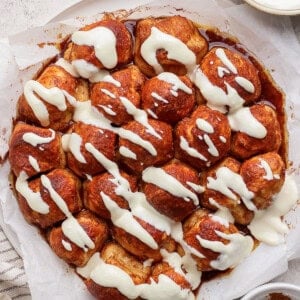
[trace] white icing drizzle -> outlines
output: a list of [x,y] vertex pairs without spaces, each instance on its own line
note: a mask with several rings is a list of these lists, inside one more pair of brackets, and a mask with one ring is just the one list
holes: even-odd
[[90,249],[94,249],[95,245],[94,243],[87,234],[78,222],[73,216],[69,210],[67,205],[61,196],[56,192],[51,183],[48,177],[42,174],[41,179],[42,185],[47,189],[49,193],[51,198],[62,212],[64,213],[67,218],[61,225],[62,230],[65,236],[71,241],[86,252]]
[[192,89],[187,86],[179,77],[172,73],[168,72],[162,72],[164,73],[160,73],[157,77],[158,79],[166,82],[172,85],[171,90],[171,94],[172,92],[173,96],[177,97],[178,95],[177,91],[180,90],[181,90],[188,94],[192,94]]
[[211,220],[213,220],[213,221],[218,223],[228,228],[229,227],[229,223],[227,219],[221,217],[215,214],[211,214],[209,215]]
[[204,192],[205,188],[202,186],[189,181],[187,181],[186,184],[192,188],[195,192],[200,193]]
[[221,60],[224,65],[234,74],[237,74],[237,70],[233,63],[230,61],[225,52],[223,48],[217,48],[215,52],[217,57]]
[[230,71],[226,68],[218,66],[217,68],[218,76],[221,78],[223,78],[225,74],[230,74]]
[[158,116],[150,109],[145,110],[147,111],[149,115],[155,119],[158,119]]
[[280,177],[280,175],[278,174],[273,174],[272,170],[270,166],[267,161],[261,158],[259,159],[260,163],[259,165],[263,170],[264,168],[264,170],[266,174],[262,177],[267,180],[279,179]]
[[166,50],[168,59],[172,59],[184,64],[187,70],[191,70],[196,64],[196,57],[194,53],[182,41],[175,37],[171,35],[165,33],[161,31],[155,27],[151,27],[151,33],[141,46],[141,55],[146,62],[151,65],[157,74],[161,73],[164,71],[162,67],[159,63],[157,59],[156,54],[157,50],[162,49]]
[[253,115],[249,107],[243,107],[231,113],[228,116],[229,123],[232,130],[242,132],[252,137],[256,138],[261,139],[265,138],[267,134],[267,130],[266,129]]
[[27,203],[32,210],[41,214],[48,214],[49,212],[49,206],[42,198],[40,192],[33,192],[30,188],[27,181],[29,177],[28,176],[24,171],[21,171],[21,172],[17,178],[15,187],[18,192],[24,197]]
[[243,77],[239,76],[238,76],[234,78],[236,79],[235,80],[238,84],[240,86],[245,90],[250,93],[254,93],[255,92],[255,88],[251,81],[250,81],[247,79]]
[[158,134],[153,127],[149,124],[148,119],[147,113],[143,110],[142,109],[138,109],[130,100],[125,97],[122,97],[122,95],[119,99],[124,106],[128,114],[132,115],[135,121],[139,122],[141,124],[145,127],[147,132],[159,139],[162,139],[161,135]]
[[204,140],[208,147],[208,152],[213,156],[218,157],[219,155],[219,153],[217,149],[211,139],[207,134],[204,134],[203,139],[204,137]]
[[92,181],[93,179],[93,177],[89,174],[85,174],[85,175],[87,179],[87,180]]
[[282,219],[281,217],[288,213],[291,209],[297,202],[299,196],[297,186],[292,176],[286,175],[285,181],[283,186],[280,191],[277,195],[273,196],[273,201],[271,205],[267,209],[263,210],[257,210],[252,221],[248,226],[251,233],[255,238],[262,242],[272,245],[276,245],[280,244],[284,242],[284,236],[288,231],[289,229],[287,225]]
[[113,111],[110,107],[103,105],[97,105],[104,110],[108,115],[115,116],[117,115],[116,112]]
[[28,157],[29,162],[32,167],[36,172],[40,172],[40,169],[37,159],[30,155]]
[[222,143],[226,143],[227,141],[227,139],[223,136],[219,136],[219,138]]
[[212,125],[208,122],[205,120],[201,118],[197,118],[196,120],[196,124],[199,129],[207,133],[214,133],[214,129]]
[[169,103],[169,101],[165,99],[155,92],[153,92],[152,91],[151,96],[157,100],[158,100],[164,103]]
[[207,188],[212,189],[219,192],[233,200],[239,201],[236,195],[232,191],[236,192],[241,198],[246,207],[250,210],[254,211],[257,209],[251,200],[254,196],[253,192],[249,191],[242,177],[238,174],[226,167],[220,167],[216,172],[216,180],[212,177],[207,177]]
[[106,68],[111,69],[116,66],[118,61],[118,57],[116,47],[116,37],[113,31],[105,27],[100,26],[87,31],[77,31],[72,34],[72,42],[79,45],[84,45],[93,46],[95,50],[95,54],[98,59],[103,65]]
[[23,134],[22,139],[27,143],[33,146],[34,147],[41,144],[45,144],[49,143],[55,139],[55,134],[56,134],[54,130],[50,129],[49,130],[52,136],[48,137],[42,137],[36,134],[31,132],[25,133]]
[[62,139],[63,142],[62,143],[64,151],[70,151],[78,162],[83,163],[87,163],[87,162],[81,151],[82,137],[76,133],[73,133],[69,134],[65,134]]
[[78,78],[80,76],[77,71],[75,67],[73,65],[63,58],[59,58],[55,63],[55,65],[62,67],[62,68],[74,77]]
[[227,93],[219,87],[212,84],[199,67],[198,67],[190,74],[190,78],[199,89],[204,98],[207,100],[207,106],[220,111],[220,112],[225,113],[227,110],[227,105],[231,112],[241,107],[244,103],[244,99],[240,97],[236,90],[232,87],[225,81],[226,90],[227,88]]
[[209,203],[214,206],[218,209],[214,214],[214,216],[217,216],[221,218],[226,220],[231,223],[234,223],[235,220],[230,211],[227,207],[220,205],[217,201],[212,198],[209,198]]
[[143,267],[151,267],[154,260],[149,258],[150,259],[145,260],[143,263]]
[[224,270],[235,267],[238,264],[251,253],[254,244],[252,238],[249,236],[244,236],[240,233],[228,234],[215,230],[216,234],[220,237],[229,241],[226,245],[221,242],[217,241],[212,241],[201,238],[198,234],[196,237],[201,245],[201,246],[211,250],[220,254],[217,259],[210,262],[210,265],[214,268],[220,270]]
[[207,158],[204,156],[194,148],[189,146],[188,141],[182,136],[180,136],[180,148],[186,152],[191,156],[197,158],[201,159],[199,160],[207,161]]
[[68,251],[72,251],[72,247],[70,243],[64,240],[61,241],[64,248]]
[[199,202],[197,195],[185,187],[182,183],[172,176],[166,172],[161,168],[149,167],[143,171],[142,176],[143,181],[149,183],[153,184],[166,191],[172,195],[174,196],[183,198],[187,202],[192,200],[194,204],[194,205],[198,206]]
[[107,195],[101,190],[100,194],[105,205],[105,206],[109,211],[111,215],[111,220],[114,225],[122,229],[126,228],[126,232],[127,232],[136,237],[151,248],[154,249],[158,249],[158,246],[156,242],[153,238],[140,224],[133,216],[131,212],[125,209],[120,208],[115,201],[114,201]]
[[102,88],[100,90],[105,94],[114,99],[116,99],[116,97],[113,93],[106,89]]
[[24,94],[27,102],[31,108],[36,118],[40,121],[41,125],[45,127],[50,124],[49,117],[49,113],[46,106],[43,101],[38,97],[40,97],[46,102],[54,106],[61,111],[65,111],[67,108],[66,104],[65,97],[61,89],[54,87],[49,89],[44,87],[43,85],[38,82],[33,80],[30,80],[25,83],[24,90]]
[[119,151],[122,156],[136,160],[137,158],[136,154],[128,148],[124,146],[121,146],[119,149]]

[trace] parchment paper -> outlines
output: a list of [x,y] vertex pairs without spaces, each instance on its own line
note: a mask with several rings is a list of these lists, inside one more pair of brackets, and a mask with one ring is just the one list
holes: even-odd
[[[299,58],[300,48],[292,29],[289,18],[279,18],[261,13],[243,5],[233,5],[229,2],[208,0],[196,1],[187,0],[183,3],[179,1],[158,1],[138,9],[130,14],[129,18],[140,18],[150,15],[157,16],[182,14],[199,23],[215,26],[235,36],[266,65],[268,69],[273,70],[272,74],[276,81],[287,94],[287,105],[288,125],[290,136],[290,146],[289,157],[292,164],[291,170],[295,176],[299,188],[300,186],[300,157],[298,153],[300,145],[300,103],[299,99],[300,93],[300,62]],[[20,250],[23,256],[33,299],[91,299],[82,282],[64,262],[57,258],[50,248],[41,237],[35,227],[29,225],[25,222],[13,197],[7,179],[10,166],[6,162],[0,170],[0,195],[3,217],[8,227],[17,234],[16,247],[20,246]],[[3,156],[7,150],[7,142],[11,128],[11,121],[17,99],[22,91],[22,84],[34,74],[44,60],[56,53],[56,49],[52,46],[45,44],[42,48],[36,44],[55,42],[58,36],[62,37],[77,28],[99,18],[102,14],[95,16],[75,19],[55,24],[49,24],[45,27],[36,28],[9,38],[12,51],[15,57],[11,56],[8,49],[4,48],[9,59],[6,75],[0,78],[0,109],[1,113],[0,124],[0,155]],[[227,276],[202,285],[198,299],[233,299],[239,297],[254,287],[267,281],[286,271],[288,260],[300,257],[300,210],[299,206],[286,215],[286,220],[291,228],[286,244],[273,247],[262,244],[243,262]],[[91,15],[96,12],[92,10]]]

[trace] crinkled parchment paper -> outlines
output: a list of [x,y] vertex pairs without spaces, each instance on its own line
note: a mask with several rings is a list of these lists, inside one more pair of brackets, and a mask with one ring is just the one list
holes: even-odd
[[[290,145],[289,158],[292,163],[291,167],[300,188],[300,179],[299,175],[300,157],[298,153],[300,146],[300,84],[300,62],[299,58],[300,48],[292,29],[289,18],[278,18],[274,16],[264,14],[244,5],[234,5],[223,0],[217,1],[210,0],[194,1],[158,1],[139,8],[129,13],[121,12],[131,18],[141,18],[150,15],[156,16],[181,14],[199,23],[215,26],[235,36],[266,65],[279,85],[287,94],[287,104],[288,126],[290,137]],[[50,299],[79,300],[91,298],[80,279],[74,273],[62,260],[58,259],[40,235],[35,227],[28,225],[24,220],[20,212],[16,201],[13,197],[7,178],[9,173],[9,166],[7,161],[0,170],[0,196],[3,218],[9,229],[16,233],[17,239],[11,236],[16,246],[22,253],[33,299]],[[3,157],[7,151],[7,142],[11,129],[11,121],[14,115],[15,107],[18,97],[22,91],[22,84],[31,77],[42,64],[44,60],[56,54],[57,50],[51,43],[65,36],[81,26],[100,18],[101,14],[96,16],[80,18],[36,28],[8,38],[14,57],[6,46],[0,45],[1,52],[0,61],[3,71],[0,75],[0,110],[1,114],[0,123],[0,155]],[[239,297],[252,288],[269,280],[286,271],[288,260],[300,257],[300,207],[293,209],[285,218],[291,229],[288,235],[286,244],[272,247],[262,244],[243,262],[228,275],[219,278],[202,285],[198,299],[233,299]],[[96,12],[92,10],[91,15]]]

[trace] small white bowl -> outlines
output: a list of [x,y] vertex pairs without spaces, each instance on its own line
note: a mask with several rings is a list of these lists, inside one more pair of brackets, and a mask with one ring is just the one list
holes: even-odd
[[276,5],[276,0],[267,5],[263,2],[259,0],[245,0],[248,4],[258,9],[259,10],[272,14],[283,15],[296,15],[300,14],[300,0],[299,3],[299,7],[298,4],[293,8],[289,7],[288,2],[289,4],[289,0],[285,0],[287,1],[287,6],[285,7],[283,6],[279,8]]
[[273,293],[280,293],[284,295],[284,296],[288,296],[293,300],[299,300],[300,298],[300,286],[292,285],[294,284],[284,283],[269,283],[260,286],[252,290],[240,299],[243,300],[268,300],[267,296]]

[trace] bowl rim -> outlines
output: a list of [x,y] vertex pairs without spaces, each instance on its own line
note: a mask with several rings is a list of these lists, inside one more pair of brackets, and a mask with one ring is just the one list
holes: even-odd
[[300,13],[300,8],[298,9],[280,9],[274,8],[261,4],[256,0],[243,0],[246,2],[250,5],[258,9],[267,13],[278,15],[299,15]]
[[262,292],[271,292],[280,289],[284,290],[291,291],[298,293],[300,297],[300,286],[291,283],[279,282],[271,282],[273,283],[269,283],[261,285],[255,288],[242,297],[241,300],[248,300],[255,299],[254,297],[259,295]]

